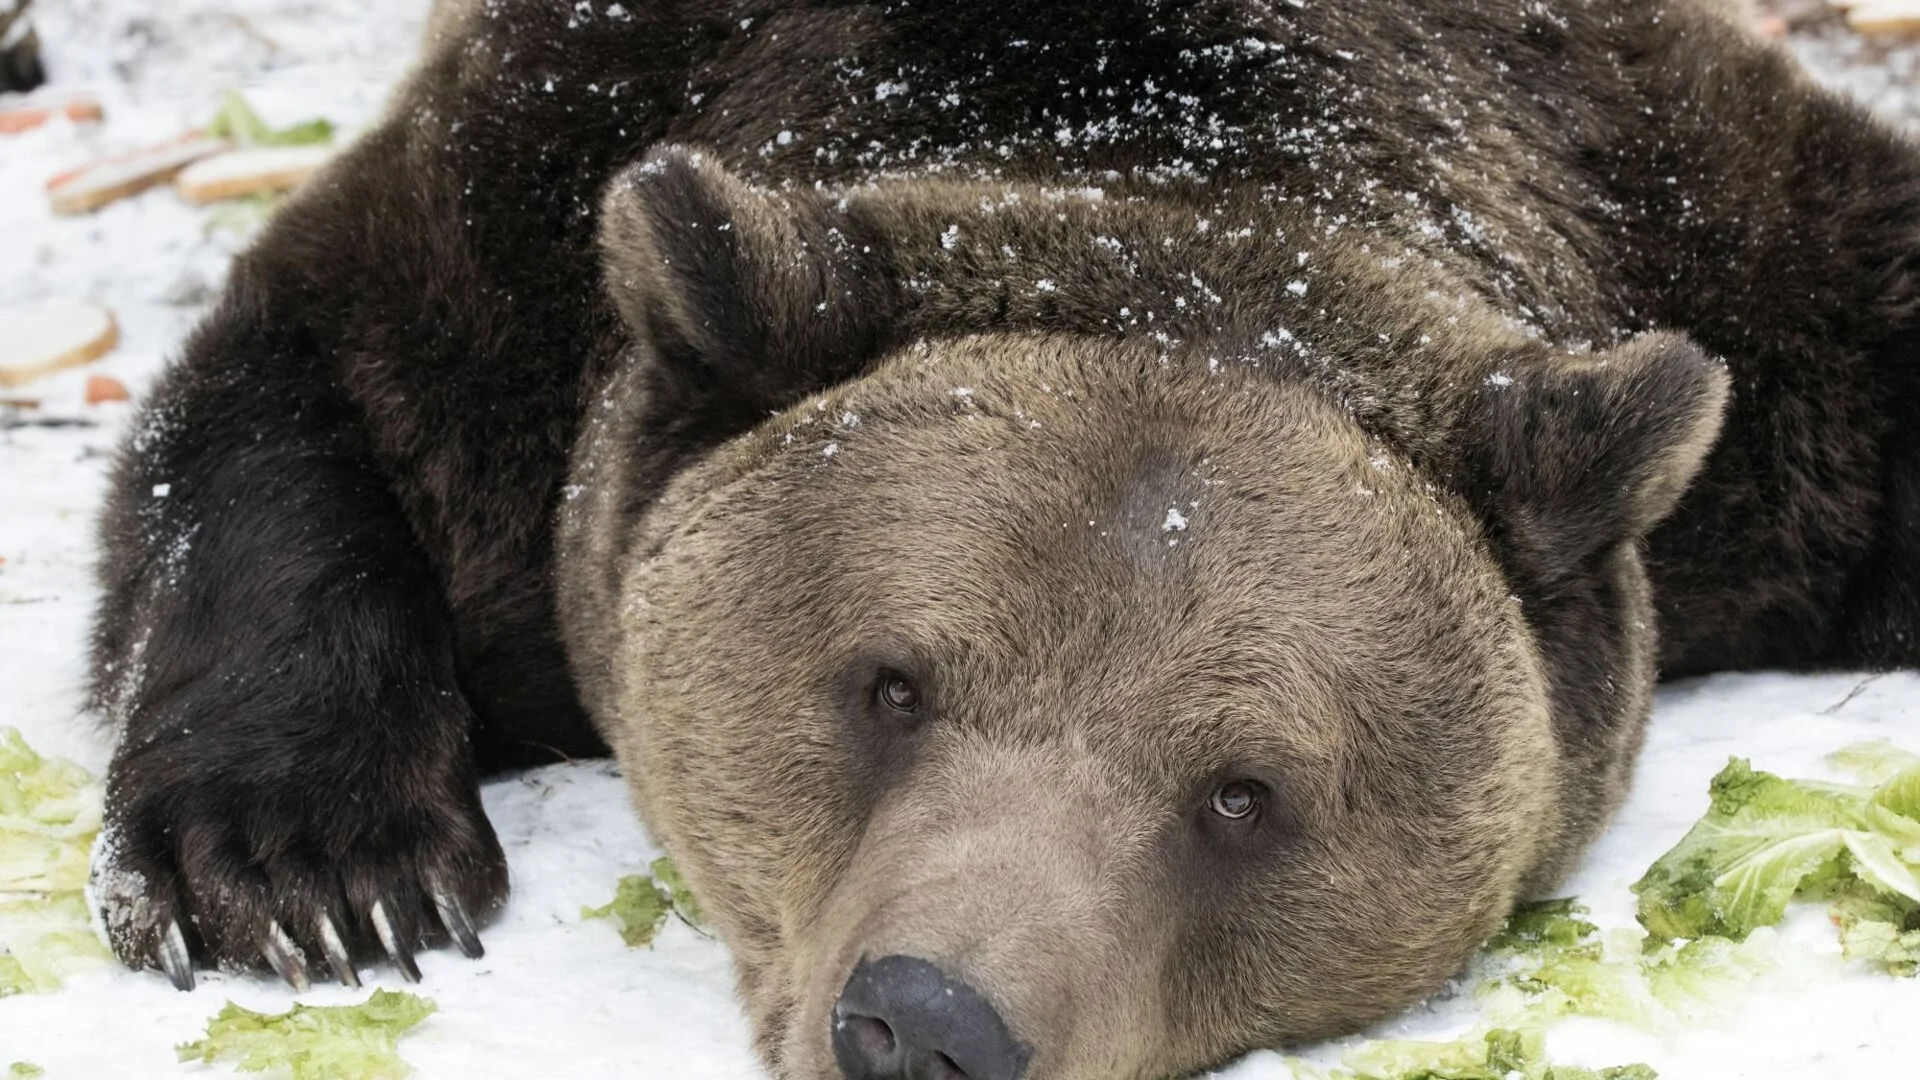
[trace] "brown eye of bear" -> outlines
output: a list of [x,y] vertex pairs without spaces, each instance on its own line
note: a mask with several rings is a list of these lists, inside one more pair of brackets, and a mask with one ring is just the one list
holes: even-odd
[[1240,820],[1248,818],[1258,810],[1260,805],[1260,790],[1255,784],[1244,781],[1233,781],[1222,785],[1213,792],[1209,800],[1209,809],[1221,817],[1231,820]]
[[918,711],[921,701],[920,693],[915,686],[904,677],[894,673],[887,673],[882,676],[877,687],[877,698],[889,708],[897,712],[910,713]]

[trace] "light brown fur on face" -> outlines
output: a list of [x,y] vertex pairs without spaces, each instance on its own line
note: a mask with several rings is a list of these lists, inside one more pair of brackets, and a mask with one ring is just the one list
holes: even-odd
[[[1274,1042],[1324,1034],[1395,1009],[1447,974],[1503,913],[1552,814],[1552,758],[1541,674],[1516,608],[1458,504],[1434,498],[1405,463],[1307,395],[1098,346],[1017,336],[905,351],[860,382],[799,406],[675,484],[624,571],[609,706],[628,722],[615,736],[646,817],[720,915],[771,1050],[799,1076],[828,1076],[826,1010],[862,954],[930,957],[994,999],[1016,1032],[1039,1048],[1035,1076],[1152,1076],[1217,1060],[1256,1036]],[[1250,838],[1211,835],[1202,805],[1212,784],[1245,775],[1268,783],[1277,805]],[[912,672],[931,710],[914,730],[891,729],[863,707],[861,693],[880,668]]]

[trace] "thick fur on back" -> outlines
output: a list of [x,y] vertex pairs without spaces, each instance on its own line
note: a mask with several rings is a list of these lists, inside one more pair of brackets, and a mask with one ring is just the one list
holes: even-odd
[[[1682,328],[1735,371],[1734,419],[1707,475],[1651,549],[1670,671],[1905,658],[1880,627],[1892,588],[1868,569],[1892,524],[1882,440],[1907,400],[1908,351],[1892,337],[1910,318],[1916,167],[1906,143],[1805,81],[1787,58],[1678,3],[1268,5],[1214,1],[1176,4],[1001,4],[986,12],[856,5],[644,4],[580,15],[570,5],[500,4],[455,19],[381,127],[294,208],[241,264],[219,324],[262,345],[190,350],[178,379],[287,337],[367,420],[367,442],[446,588],[483,717],[573,712],[552,630],[548,524],[582,401],[621,345],[592,245],[600,186],[660,140],[705,146],[744,177],[773,183],[856,182],[890,172],[1171,191],[1206,213],[1264,193],[1301,206],[1328,230],[1396,225],[1527,329],[1555,342],[1604,344],[1640,328]],[[543,740],[565,752],[592,740],[564,723]],[[124,653],[119,616],[102,619],[106,655]]]

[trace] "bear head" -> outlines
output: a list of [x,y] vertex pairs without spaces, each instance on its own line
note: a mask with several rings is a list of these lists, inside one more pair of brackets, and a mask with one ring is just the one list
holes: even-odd
[[645,821],[678,862],[734,954],[761,1051],[783,1079],[937,1076],[1085,1080],[1176,1075],[1262,1048],[1353,1031],[1422,998],[1456,972],[1519,899],[1550,887],[1617,800],[1649,706],[1654,644],[1637,542],[1674,504],[1714,438],[1727,388],[1719,366],[1677,336],[1648,334],[1599,355],[1557,355],[1534,343],[1459,340],[1430,386],[1459,385],[1420,440],[1394,440],[1311,380],[1149,335],[1081,332],[1019,321],[929,333],[900,198],[887,184],[845,193],[755,190],[693,153],[663,151],[613,185],[602,218],[608,284],[635,345],[589,411],[560,525],[563,620],[582,693],[620,758]]

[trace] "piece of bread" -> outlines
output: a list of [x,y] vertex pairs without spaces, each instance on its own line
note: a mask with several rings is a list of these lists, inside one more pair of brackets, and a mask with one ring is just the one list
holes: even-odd
[[252,148],[229,151],[199,160],[180,172],[174,182],[176,191],[187,201],[198,204],[243,197],[262,192],[289,190],[296,186],[328,161],[334,152],[330,145]]
[[94,374],[89,376],[85,386],[84,400],[87,405],[94,405],[114,401],[131,401],[131,395],[124,383],[109,375]]
[[110,352],[119,342],[119,330],[111,313],[98,305],[74,300],[57,300],[24,310],[0,313],[0,387],[14,387],[51,372],[89,362]]
[[165,182],[193,162],[229,148],[231,143],[193,132],[169,142],[97,161],[54,177],[45,185],[55,214],[70,215],[86,213]]
[[1920,32],[1920,0],[1864,0],[1848,10],[1847,22],[1855,30],[1864,34],[1912,34]]
[[63,116],[71,122],[93,122],[101,120],[104,114],[100,102],[90,97],[80,96],[64,101],[16,106],[0,110],[0,134],[13,134],[38,128],[56,117]]

